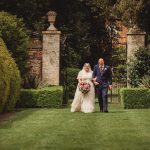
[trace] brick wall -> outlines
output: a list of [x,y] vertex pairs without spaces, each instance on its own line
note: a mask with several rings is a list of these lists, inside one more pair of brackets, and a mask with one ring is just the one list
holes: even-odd
[[27,64],[28,64],[29,74],[35,75],[41,77],[42,75],[42,41],[40,39],[36,38],[30,38],[28,47],[27,51],[28,55],[28,59]]

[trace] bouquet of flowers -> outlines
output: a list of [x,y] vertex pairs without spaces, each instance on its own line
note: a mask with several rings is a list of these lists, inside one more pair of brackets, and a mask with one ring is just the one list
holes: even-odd
[[80,84],[79,82],[79,90],[84,94],[88,93],[90,91],[91,85],[89,83],[85,82],[81,82]]

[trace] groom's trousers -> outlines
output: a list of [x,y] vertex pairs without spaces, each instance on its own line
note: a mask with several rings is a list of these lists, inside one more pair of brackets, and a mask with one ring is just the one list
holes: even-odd
[[98,86],[97,86],[98,100],[100,108],[100,111],[107,112],[108,110],[108,87]]

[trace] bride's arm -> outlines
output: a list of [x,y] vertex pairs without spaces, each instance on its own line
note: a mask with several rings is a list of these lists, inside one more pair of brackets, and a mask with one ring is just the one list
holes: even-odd
[[82,72],[81,70],[78,74],[77,79],[80,84],[82,81]]
[[78,81],[80,84],[82,82],[82,78],[79,78]]

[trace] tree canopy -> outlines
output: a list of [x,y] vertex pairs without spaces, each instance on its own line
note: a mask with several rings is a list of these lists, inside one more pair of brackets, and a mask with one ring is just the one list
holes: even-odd
[[69,67],[77,66],[81,66],[85,62],[89,62],[93,65],[95,62],[93,59],[95,56],[97,60],[101,55],[102,57],[104,51],[109,51],[109,49],[103,47],[99,44],[104,41],[105,38],[106,42],[108,37],[104,38],[105,34],[105,18],[99,15],[95,17],[96,12],[91,12],[90,6],[85,3],[78,0],[72,1],[74,0],[60,0],[62,1],[56,0],[25,0],[27,1],[12,0],[10,5],[10,0],[2,0],[0,3],[2,9],[23,18],[25,22],[27,28],[31,31],[37,31],[40,33],[48,27],[48,25],[46,13],[50,10],[55,10],[58,14],[57,18],[56,23],[57,28],[62,31],[62,44],[61,48],[62,52],[62,66],[71,66]]
[[27,32],[22,19],[18,18],[17,17],[6,12],[0,12],[0,38],[2,38],[6,44],[8,48],[12,55],[12,56],[15,60],[18,66],[20,71],[21,71],[21,74],[24,74],[25,70],[26,63],[26,59],[27,57],[26,52],[28,40]]
[[105,25],[110,16],[114,15],[122,20],[125,25],[130,27],[134,24],[136,24],[148,33],[150,33],[149,22],[150,24],[149,8],[150,4],[150,0],[146,1],[146,0],[93,0],[34,0],[27,0],[23,1],[17,0],[1,0],[0,3],[0,9],[11,13],[23,18],[28,31],[32,32],[35,31],[41,33],[42,30],[46,30],[48,26],[47,18],[46,14],[49,10],[53,10],[57,12],[58,16],[57,15],[56,26],[57,28],[62,31],[61,51],[62,63],[61,61],[62,66],[67,66],[72,67],[77,66],[77,67],[81,66],[85,62],[89,62],[93,65],[99,57],[104,57],[107,63],[111,65],[111,55],[112,51],[110,42],[110,38],[107,32]]

